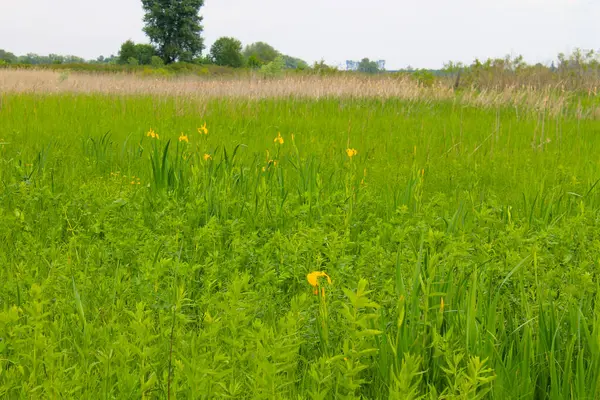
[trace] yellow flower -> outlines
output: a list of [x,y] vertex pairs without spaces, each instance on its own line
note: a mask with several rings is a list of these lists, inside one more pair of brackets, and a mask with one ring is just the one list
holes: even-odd
[[349,148],[345,150],[349,158],[351,158],[357,155],[358,154],[357,150],[353,149],[354,148]]
[[206,126],[206,121],[203,126],[197,129],[198,131],[198,133],[207,135],[208,134],[208,130]]
[[184,141],[189,143],[189,139],[188,136],[187,136],[182,133],[181,134],[179,138],[179,139],[180,142]]
[[204,161],[212,160],[212,156],[209,154],[205,153],[203,157]]
[[146,136],[149,137],[159,139],[159,135],[158,134],[154,132],[152,128],[149,128],[151,129],[147,132]]
[[274,143],[279,143],[281,146],[284,142],[284,140],[280,133],[281,132],[278,132],[278,136],[274,139]]
[[328,284],[332,284],[331,278],[324,272],[320,271],[316,271],[309,273],[307,276],[307,280],[311,286],[315,287],[319,286],[319,282],[318,279],[322,277],[323,277],[327,278]]

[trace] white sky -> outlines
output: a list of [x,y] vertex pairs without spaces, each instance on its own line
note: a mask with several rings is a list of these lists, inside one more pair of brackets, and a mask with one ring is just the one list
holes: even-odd
[[[507,54],[523,54],[528,62],[549,62],[560,52],[569,52],[576,47],[598,50],[600,46],[600,0],[330,0],[206,0],[201,12],[204,18],[204,35],[207,48],[219,36],[235,36],[245,45],[255,41],[265,41],[283,53],[302,58],[310,63],[322,59],[334,66],[348,59],[358,60],[364,57],[387,60],[388,70],[410,66],[414,67],[439,68],[448,60],[470,62],[475,58],[501,57]],[[31,52],[41,54],[71,54],[87,58],[117,54],[121,43],[129,38],[139,43],[148,41],[143,31],[141,0],[0,0],[0,47],[19,55]]]

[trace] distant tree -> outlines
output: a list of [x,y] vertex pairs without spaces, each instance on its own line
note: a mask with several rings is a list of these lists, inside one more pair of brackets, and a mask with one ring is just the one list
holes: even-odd
[[257,42],[247,46],[244,50],[244,56],[248,59],[253,56],[260,61],[261,64],[269,63],[275,60],[280,54],[280,53],[271,46],[266,43],[262,42]]
[[303,60],[298,58],[290,57],[292,56],[283,55],[283,59],[285,63],[285,67],[291,69],[298,69],[303,70],[308,68],[308,64]]
[[17,62],[21,64],[29,64],[33,65],[40,64],[48,64],[50,60],[46,57],[44,57],[34,53],[29,53],[23,56],[19,56]]
[[360,62],[358,66],[358,71],[360,72],[373,74],[379,72],[379,68],[377,63],[375,61],[371,61],[367,58],[363,58]]
[[135,43],[131,40],[128,40],[122,44],[119,53],[119,64],[126,64],[128,63],[130,58],[136,58],[137,60],[137,52]]
[[119,64],[130,64],[130,59],[135,58],[138,64],[143,65],[150,65],[152,62],[152,57],[155,56],[155,50],[153,46],[149,44],[135,44],[133,41],[129,40],[122,44],[119,53]]
[[234,67],[235,68],[243,66],[242,46],[240,41],[232,37],[220,37],[212,46],[210,52],[210,56],[213,62],[217,65]]
[[149,44],[136,44],[135,47],[136,57],[138,60],[139,64],[144,65],[149,65],[152,63],[152,59],[156,54],[155,50],[153,46]]
[[139,65],[139,63],[138,59],[134,57],[130,57],[128,60],[127,64],[130,65],[134,66]]
[[144,31],[156,46],[158,55],[167,63],[178,61],[191,61],[202,52],[204,45],[201,35],[203,28],[201,24],[202,18],[199,14],[200,9],[204,4],[204,0],[141,0],[145,14],[144,18],[145,26]]
[[16,63],[18,59],[13,53],[0,49],[0,60],[1,60],[8,64]]
[[49,54],[48,59],[49,57],[49,62],[53,64],[61,64],[65,63],[65,57],[60,55],[54,54]]

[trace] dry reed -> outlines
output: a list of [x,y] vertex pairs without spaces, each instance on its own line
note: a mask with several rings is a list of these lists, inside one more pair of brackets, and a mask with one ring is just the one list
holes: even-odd
[[[524,110],[558,115],[566,109],[571,94],[549,86],[541,89],[533,87],[506,87],[501,90],[467,90],[458,95],[454,92],[451,86],[440,83],[432,87],[425,87],[409,77],[382,76],[376,77],[354,76],[290,76],[279,79],[240,78],[236,79],[209,79],[192,76],[184,76],[167,78],[141,77],[129,74],[99,74],[56,72],[44,70],[7,70],[0,70],[0,93],[34,93],[38,94],[59,93],[103,93],[109,95],[132,95],[141,94],[161,96],[175,96],[198,100],[214,98],[243,98],[247,99],[280,98],[370,98],[436,101],[447,100],[480,107],[489,107],[510,106]],[[594,117],[595,109],[585,114]]]

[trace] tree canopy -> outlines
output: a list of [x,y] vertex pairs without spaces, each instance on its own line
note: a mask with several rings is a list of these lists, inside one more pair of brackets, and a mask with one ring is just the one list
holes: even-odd
[[220,37],[212,46],[210,52],[210,58],[216,65],[235,67],[240,67],[244,64],[242,53],[242,45],[240,41],[231,37]]
[[[155,50],[153,46],[148,44],[135,44],[133,41],[129,40],[122,44],[119,53],[119,64],[133,64],[148,65],[152,63],[152,57],[155,56]],[[137,60],[134,62],[131,60]]]
[[270,45],[264,42],[256,42],[245,47],[244,52],[244,56],[249,59],[249,58],[253,57],[259,61],[260,63],[265,64],[273,61],[281,54]]
[[370,61],[369,58],[363,58],[360,62],[358,67],[358,71],[360,72],[367,73],[375,73],[379,72],[379,68],[377,62],[373,61]]
[[144,31],[156,47],[157,53],[167,63],[178,61],[190,61],[199,56],[204,48],[204,43],[201,35],[203,28],[201,24],[202,18],[199,14],[200,9],[204,4],[204,0],[142,0],[142,5],[145,13],[144,18],[145,25]]

